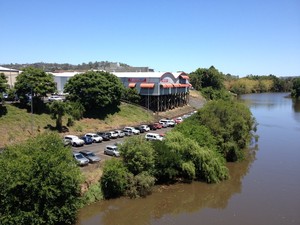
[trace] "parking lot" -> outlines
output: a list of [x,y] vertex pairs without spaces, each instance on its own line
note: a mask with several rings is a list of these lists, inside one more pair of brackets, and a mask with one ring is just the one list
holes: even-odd
[[[83,151],[81,150],[86,150],[90,151],[94,153],[101,158],[101,162],[105,161],[106,159],[110,159],[112,156],[105,155],[104,153],[104,149],[106,145],[114,145],[114,144],[119,142],[123,142],[128,138],[130,137],[126,136],[122,138],[112,139],[108,141],[103,141],[100,143],[95,143],[87,145],[85,145],[81,147],[72,147],[72,150],[76,152]],[[148,131],[152,133],[164,134],[172,129],[172,127],[169,127],[160,129],[156,130],[154,130]],[[147,132],[145,132],[135,136],[140,136],[144,138],[144,137]]]

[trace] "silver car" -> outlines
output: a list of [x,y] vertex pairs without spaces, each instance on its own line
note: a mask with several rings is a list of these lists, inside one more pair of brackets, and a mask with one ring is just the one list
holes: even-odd
[[92,152],[90,151],[85,150],[78,152],[80,153],[89,160],[90,163],[96,163],[101,161],[100,157],[99,157]]
[[76,161],[78,165],[83,166],[88,165],[89,161],[89,160],[80,153],[78,152],[73,152],[73,156]]
[[108,145],[105,147],[104,154],[105,154],[117,157],[121,156],[120,155],[120,154],[118,150],[118,147],[114,145]]

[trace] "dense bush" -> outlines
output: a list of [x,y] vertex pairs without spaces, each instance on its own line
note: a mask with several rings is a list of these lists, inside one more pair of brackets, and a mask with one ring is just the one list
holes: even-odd
[[133,174],[129,174],[128,179],[127,189],[125,194],[130,197],[133,198],[140,197],[144,197],[150,194],[155,183],[155,177],[146,172],[141,172],[143,173],[137,174],[135,177]]
[[300,78],[296,78],[293,80],[293,84],[291,93],[292,97],[297,98],[299,98],[300,96]]
[[80,170],[75,163],[69,148],[65,148],[59,136],[51,133],[37,136],[35,139],[31,139],[24,143],[8,147],[0,156],[0,224],[33,224],[37,225],[42,224],[73,224],[76,218],[76,215],[79,204],[80,189],[79,187],[81,180]]
[[193,140],[186,136],[183,138],[183,134],[177,131],[173,131],[167,134],[165,141],[155,144],[155,150],[157,154],[155,170],[156,178],[164,182],[179,179],[191,180],[195,179],[204,180],[210,183],[218,182],[227,178],[228,176],[228,171],[225,165],[225,160],[217,152],[206,147],[201,147]]
[[129,171],[135,175],[136,175],[142,172],[147,172],[150,174],[154,173],[153,172],[154,166],[154,151],[152,145],[143,138],[139,137],[133,137],[125,141],[123,145],[120,146],[120,152],[122,156],[124,164]]
[[[235,161],[243,155],[236,151],[241,151],[249,142],[252,137],[251,131],[255,129],[255,120],[252,115],[249,109],[244,105],[235,101],[226,101],[220,100],[218,101],[212,101],[208,103],[201,109],[198,112],[193,118],[195,125],[204,125],[209,129],[216,139],[219,149],[224,156],[228,161]],[[227,143],[231,143],[230,145]]]
[[128,185],[128,181],[129,173],[127,169],[124,165],[122,161],[117,159],[113,159],[106,161],[103,170],[103,174],[101,178],[101,187],[105,198],[113,198],[121,196],[125,193],[126,190]]

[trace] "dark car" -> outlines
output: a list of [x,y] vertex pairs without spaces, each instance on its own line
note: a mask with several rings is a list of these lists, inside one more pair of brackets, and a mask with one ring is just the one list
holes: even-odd
[[81,154],[88,159],[90,163],[95,163],[100,161],[101,160],[100,157],[96,156],[93,152],[85,150],[79,152],[81,153]]
[[139,126],[137,127],[133,127],[136,129],[140,131],[140,133],[144,133],[146,131],[144,129]]
[[93,139],[92,138],[87,136],[82,136],[84,137],[79,138],[83,140],[86,145],[88,144],[92,144],[93,143]]
[[155,124],[150,124],[148,125],[151,131],[152,130],[157,130],[157,126],[156,128]]
[[102,137],[104,141],[109,141],[110,139],[110,135],[108,133],[104,132],[97,132],[98,135]]

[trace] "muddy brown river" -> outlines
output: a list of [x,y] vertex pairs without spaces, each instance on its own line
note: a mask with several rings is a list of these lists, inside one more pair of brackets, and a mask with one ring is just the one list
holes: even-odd
[[158,186],[151,196],[139,199],[133,199],[123,198],[99,202],[85,207],[79,212],[77,225],[116,225],[120,224],[137,225],[144,225],[149,224],[158,225],[203,224],[208,225],[212,224],[231,225],[285,225],[300,224],[300,103],[285,97],[288,93],[271,94],[252,94],[242,96],[242,101],[248,104],[259,125],[257,133],[260,137],[257,143],[253,143],[247,151],[247,159],[238,163],[228,163],[230,174],[230,180],[216,184],[210,184],[195,182],[191,184],[179,184],[168,186]]

